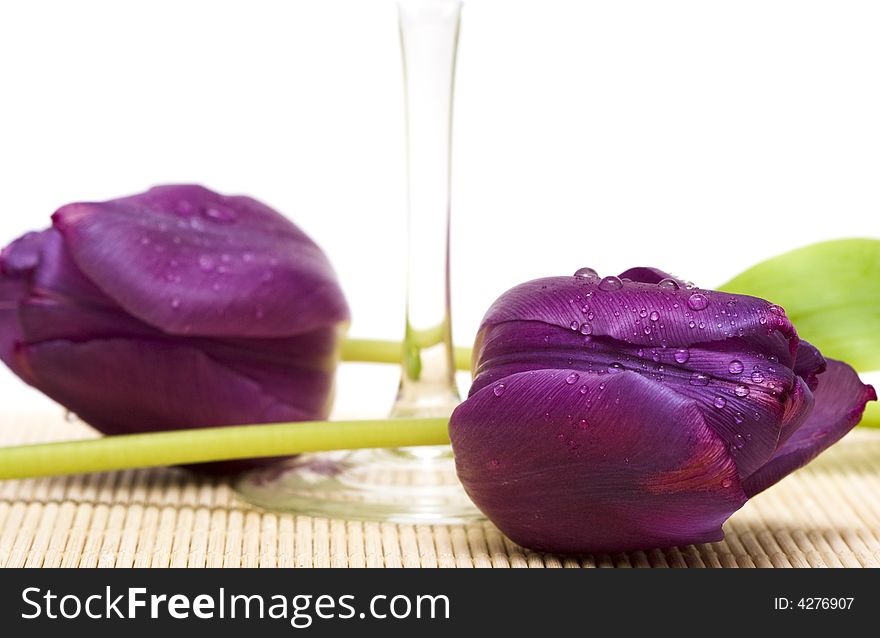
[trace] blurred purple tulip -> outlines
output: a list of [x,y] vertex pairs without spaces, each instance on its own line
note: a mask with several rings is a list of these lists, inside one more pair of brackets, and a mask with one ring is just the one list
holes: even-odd
[[[245,423],[325,419],[329,411],[340,337],[350,315],[331,265],[319,247],[282,215],[249,197],[223,196],[198,186],[159,186],[139,195],[98,203],[74,203],[55,212],[52,228],[20,237],[0,253],[0,358],[23,380],[45,393],[102,432],[112,434]],[[242,469],[244,463],[216,464],[213,469]]]
[[532,549],[569,553],[628,551],[721,540],[723,522],[749,498],[805,464],[848,432],[860,419],[866,403],[877,396],[846,363],[824,359],[816,349],[801,340],[782,309],[762,299],[693,288],[656,269],[636,268],[615,277],[600,278],[588,268],[573,276],[538,279],[513,288],[496,301],[483,320],[474,349],[474,380],[468,399],[455,410],[449,426],[459,477],[477,506],[513,541]]

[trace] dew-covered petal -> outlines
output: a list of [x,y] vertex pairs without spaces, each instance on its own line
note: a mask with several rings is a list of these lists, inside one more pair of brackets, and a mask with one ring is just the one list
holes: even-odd
[[793,471],[803,466],[842,437],[859,422],[868,401],[878,399],[873,386],[863,384],[853,369],[845,363],[827,358],[827,369],[819,377],[819,383],[814,393],[815,405],[808,418],[780,447],[769,461],[744,482],[744,488],[749,497],[759,493]]
[[246,197],[226,197],[197,186],[158,187],[140,195],[99,203],[79,203],[62,207],[53,217],[55,227],[60,231],[76,265],[102,291],[133,316],[167,333],[208,336],[284,337],[347,321],[348,311],[333,270],[320,248],[287,219],[263,204]]
[[642,347],[680,347],[722,341],[734,337],[759,341],[762,351],[776,356],[781,364],[791,367],[797,348],[797,334],[782,308],[763,299],[700,289],[667,289],[658,285],[622,280],[616,277],[588,278],[571,276],[539,279],[522,284],[506,292],[492,305],[484,318],[480,331],[497,324],[512,321],[533,321],[572,329],[572,339],[576,339],[578,329],[585,324],[593,337],[603,336]]
[[472,394],[451,416],[450,431],[459,477],[473,500],[510,539],[532,549],[570,553],[623,551],[721,540],[721,524],[745,502],[737,470],[724,442],[706,425],[702,413],[694,402],[631,371],[613,375],[590,374],[568,369],[546,369],[512,374]]
[[775,451],[786,424],[799,424],[812,407],[812,397],[808,389],[800,387],[801,379],[780,361],[788,356],[788,344],[772,335],[757,335],[750,338],[732,337],[723,341],[703,343],[681,347],[674,345],[648,347],[601,336],[577,326],[565,328],[536,321],[509,321],[484,326],[477,344],[472,394],[509,375],[530,370],[566,368],[593,374],[617,374],[629,370],[693,400],[708,424],[726,444],[744,478],[763,465]]
[[619,278],[622,280],[628,279],[635,282],[650,284],[658,284],[665,281],[671,281],[680,287],[685,287],[688,283],[664,271],[653,267],[633,267],[619,274]]
[[784,409],[779,426],[779,435],[775,452],[795,433],[812,414],[815,403],[815,395],[802,377],[795,377],[795,385],[786,395],[786,399],[783,405]]

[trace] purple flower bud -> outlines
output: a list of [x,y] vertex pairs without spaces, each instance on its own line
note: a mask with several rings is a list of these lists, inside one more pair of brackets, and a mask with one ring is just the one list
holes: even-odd
[[698,289],[655,269],[635,268],[613,278],[581,276],[538,279],[513,288],[496,301],[483,319],[474,350],[474,381],[467,400],[453,412],[450,431],[459,477],[476,505],[513,541],[533,549],[569,553],[626,551],[721,540],[723,522],[749,498],[808,462],[858,423],[867,402],[877,396],[845,363],[824,359],[817,349],[802,341],[782,309],[762,299]]
[[[349,318],[347,305],[329,262],[318,246],[282,215],[251,198],[222,196],[200,186],[159,186],[139,195],[98,203],[78,203],[64,206],[54,214],[52,228],[20,237],[0,253],[0,358],[20,377],[106,434],[251,423],[323,419],[329,413],[340,335]],[[213,469],[241,469],[244,464],[232,462]]]

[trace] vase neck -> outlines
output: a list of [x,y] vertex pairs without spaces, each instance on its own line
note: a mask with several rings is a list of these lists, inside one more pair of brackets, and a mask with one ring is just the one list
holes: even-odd
[[428,415],[441,416],[448,414],[460,400],[455,384],[451,328],[449,271],[450,173],[453,87],[461,2],[457,0],[402,0],[398,3],[405,96],[407,168],[407,264],[406,321],[400,386],[392,416]]

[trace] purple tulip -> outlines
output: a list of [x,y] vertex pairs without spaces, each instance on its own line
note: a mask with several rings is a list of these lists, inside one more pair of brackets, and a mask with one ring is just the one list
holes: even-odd
[[[0,358],[23,380],[45,393],[102,432],[111,434],[249,423],[325,419],[329,411],[340,336],[350,314],[329,262],[318,246],[284,216],[248,197],[227,197],[198,186],[159,186],[139,195],[98,203],[74,203],[55,212],[52,228],[20,237],[0,253]],[[213,469],[242,469],[240,462]]]
[[571,277],[554,277],[527,282],[508,291],[490,308],[480,328],[474,350],[474,380],[468,399],[453,412],[450,430],[459,477],[476,505],[513,541],[533,549],[566,553],[628,551],[721,540],[723,522],[751,497],[803,465],[839,439],[859,421],[867,401],[877,397],[846,363],[825,359],[814,347],[801,340],[782,309],[762,299],[693,288],[655,269],[636,268],[615,277],[599,278],[590,268]]

